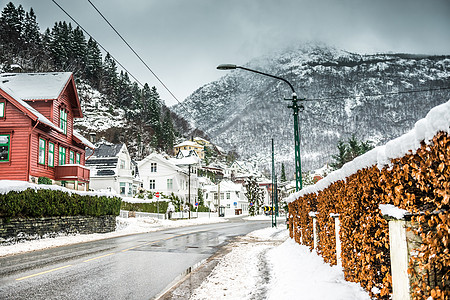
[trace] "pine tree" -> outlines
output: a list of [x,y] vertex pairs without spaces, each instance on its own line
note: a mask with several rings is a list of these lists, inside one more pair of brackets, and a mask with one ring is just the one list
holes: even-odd
[[285,182],[287,181],[286,176],[284,163],[282,163],[281,170],[281,182]]
[[354,135],[352,135],[347,142],[341,141],[343,140],[338,141],[338,145],[337,146],[338,150],[338,154],[331,157],[335,160],[330,165],[334,170],[339,169],[346,163],[352,160],[358,156],[363,154],[374,148],[371,143],[367,141],[358,141]]
[[260,208],[262,205],[263,195],[262,191],[257,182],[255,178],[251,177],[250,177],[245,181],[245,186],[246,190],[245,195],[247,198],[250,206],[249,209],[249,214],[250,216],[254,216],[257,214],[259,214]]
[[115,62],[108,52],[104,59],[103,65],[103,69],[101,81],[101,92],[106,95],[109,99],[113,99],[115,96],[115,88],[118,82],[117,71],[117,67]]
[[173,149],[175,138],[175,132],[173,126],[172,119],[170,114],[170,110],[167,109],[164,117],[162,123],[161,133],[162,133],[160,141],[162,145],[162,149],[170,153],[174,150]]
[[102,74],[102,57],[101,52],[96,41],[89,37],[86,47],[86,56],[84,76],[88,81],[92,87],[99,89],[100,87],[100,82]]

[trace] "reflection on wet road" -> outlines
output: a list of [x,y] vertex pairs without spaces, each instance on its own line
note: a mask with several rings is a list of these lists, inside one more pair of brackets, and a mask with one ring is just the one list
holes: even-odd
[[245,221],[241,219],[232,219],[232,222],[194,226],[115,238],[67,246],[0,258],[0,294],[3,299],[150,299],[160,293],[188,268],[201,262],[213,254],[232,237],[246,234],[252,231],[270,226],[267,221]]

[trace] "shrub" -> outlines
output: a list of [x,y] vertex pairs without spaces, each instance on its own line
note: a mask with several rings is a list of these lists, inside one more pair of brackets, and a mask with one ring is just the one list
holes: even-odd
[[3,218],[51,217],[56,216],[71,216],[80,215],[91,216],[114,215],[119,215],[120,209],[121,198],[115,197],[84,195],[74,193],[70,194],[64,191],[44,189],[28,189],[21,192],[10,191],[6,194],[0,194],[0,217]]

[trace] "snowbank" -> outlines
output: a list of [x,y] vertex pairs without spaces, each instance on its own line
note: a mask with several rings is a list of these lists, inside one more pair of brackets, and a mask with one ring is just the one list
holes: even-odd
[[377,147],[347,163],[340,169],[332,172],[326,177],[314,185],[305,188],[293,194],[286,198],[287,203],[294,201],[305,194],[316,193],[326,188],[335,182],[345,179],[354,174],[359,170],[377,165],[380,169],[390,164],[392,159],[400,158],[410,153],[415,153],[420,146],[421,140],[428,144],[439,131],[450,133],[450,101],[435,107],[429,111],[426,117],[416,122],[414,129],[403,135],[393,140],[389,141],[386,145]]
[[268,259],[273,267],[273,274],[268,295],[268,299],[278,300],[283,299],[306,299],[310,300],[335,299],[342,299],[365,300],[371,299],[369,295],[359,284],[345,281],[343,272],[341,268],[336,266],[331,266],[325,263],[321,257],[316,254],[311,252],[308,247],[297,244],[291,239],[287,239],[283,244],[268,252]]

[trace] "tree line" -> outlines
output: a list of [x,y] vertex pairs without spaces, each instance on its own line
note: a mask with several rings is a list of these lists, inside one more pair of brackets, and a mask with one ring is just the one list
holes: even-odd
[[126,118],[141,128],[151,131],[152,138],[151,143],[153,147],[160,150],[169,151],[173,148],[175,137],[178,133],[174,128],[174,118],[176,126],[184,130],[189,128],[188,123],[169,110],[161,99],[156,88],[145,84],[142,88],[135,82],[131,82],[127,72],[119,71],[116,63],[108,52],[104,57],[96,41],[90,37],[87,39],[83,32],[78,26],[74,28],[71,24],[64,21],[56,22],[52,28],[48,28],[41,34],[36,16],[32,8],[27,13],[21,5],[16,7],[11,1],[4,8],[0,17],[0,71],[7,72],[14,72],[19,70],[23,72],[73,72],[77,81],[81,80],[100,92],[105,96],[106,103],[111,109],[122,108],[125,112]]

